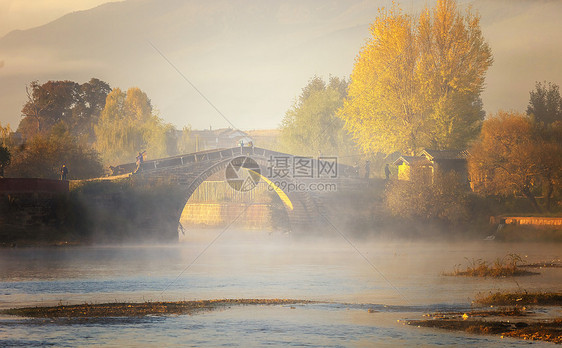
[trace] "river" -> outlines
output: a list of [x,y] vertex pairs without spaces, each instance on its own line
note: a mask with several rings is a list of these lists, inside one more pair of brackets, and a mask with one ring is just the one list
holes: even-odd
[[[471,347],[527,346],[529,342],[490,336],[478,336],[403,325],[402,319],[420,319],[424,313],[447,310],[465,311],[477,294],[506,290],[542,290],[561,291],[562,268],[540,269],[541,275],[507,279],[471,278],[442,276],[458,265],[465,266],[474,259],[493,260],[515,252],[527,262],[550,261],[562,257],[558,244],[509,244],[492,241],[469,243],[362,240],[337,238],[305,240],[288,235],[236,231],[195,233],[178,244],[164,245],[80,246],[1,249],[0,254],[0,308],[81,303],[165,301],[231,298],[287,298],[325,301],[317,304],[277,306],[242,306],[188,315],[134,318],[72,319],[35,319],[0,316],[0,346],[16,346],[27,347],[48,345],[60,347],[89,346],[183,346],[206,347],[227,346],[388,347],[411,346],[428,347],[461,345]],[[534,342],[539,347],[548,343]]]

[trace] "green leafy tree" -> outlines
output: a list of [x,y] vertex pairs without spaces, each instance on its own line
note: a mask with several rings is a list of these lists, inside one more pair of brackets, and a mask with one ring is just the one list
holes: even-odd
[[174,136],[174,128],[170,125],[164,123],[154,112],[150,100],[146,94],[138,88],[131,88],[125,93],[118,88],[114,89],[108,94],[105,105],[98,122],[94,128],[96,137],[95,148],[102,154],[104,161],[112,163],[132,162],[138,152],[147,151],[148,156],[155,158],[168,156],[170,148],[170,138]]
[[71,133],[76,136],[83,138],[88,144],[92,144],[95,140],[94,126],[97,124],[99,117],[105,105],[106,97],[111,91],[111,87],[107,83],[96,78],[92,78],[90,81],[80,85],[80,103],[77,103],[72,109],[72,117],[70,125]]
[[84,179],[98,177],[103,174],[103,167],[98,154],[92,149],[79,143],[76,138],[70,133],[69,129],[62,121],[51,127],[51,131],[45,134],[38,134],[27,141],[24,146],[15,149],[12,158],[12,164],[6,169],[7,176],[14,177],[28,177],[58,179],[60,176],[60,169],[63,163],[69,168],[69,178],[74,179]]
[[353,151],[354,146],[351,138],[343,128],[343,121],[336,117],[336,112],[341,106],[346,95],[347,81],[332,76],[327,85],[322,78],[314,76],[303,89],[301,94],[295,103],[286,113],[281,125],[280,150],[299,155],[316,156],[320,154],[333,155],[342,155]]
[[559,86],[550,82],[545,82],[543,83],[537,82],[534,90],[530,92],[530,100],[527,109],[527,115],[533,115],[537,121],[548,125],[558,121],[562,122],[562,98],[559,90]]
[[338,115],[345,121],[346,126],[365,153],[401,151],[410,155],[424,147],[442,149],[463,147],[478,134],[480,124],[484,116],[480,95],[484,85],[485,72],[492,63],[491,50],[482,35],[478,17],[470,12],[460,13],[454,0],[439,0],[433,10],[426,9],[418,19],[404,13],[395,5],[389,10],[383,9],[370,28],[371,38],[358,54],[351,77],[348,96]]

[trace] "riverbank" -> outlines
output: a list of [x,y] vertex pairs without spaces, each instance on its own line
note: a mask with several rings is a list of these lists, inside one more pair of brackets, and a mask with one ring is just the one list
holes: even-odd
[[434,313],[424,315],[432,318],[424,320],[409,320],[404,323],[412,326],[436,328],[452,331],[461,331],[471,334],[498,335],[502,338],[510,337],[528,340],[538,340],[562,344],[562,318],[559,313],[562,309],[562,293],[504,293],[498,292],[493,294],[478,297],[473,304],[478,307],[467,312]]
[[251,305],[288,305],[314,303],[314,301],[289,299],[218,299],[216,300],[182,301],[170,302],[117,303],[86,304],[72,305],[65,305],[41,307],[26,307],[9,309],[0,311],[0,314],[39,318],[59,318],[64,317],[68,318],[79,317],[97,318],[102,317],[140,317],[148,315],[173,315],[192,314],[197,311],[212,310],[219,308],[227,308],[232,306]]
[[[461,331],[469,334],[492,335],[516,338],[526,340],[538,340],[560,344],[562,340],[562,318],[556,317],[551,317],[550,311],[545,311],[545,306],[562,306],[562,293],[542,293],[534,294],[496,294],[477,300],[478,304],[500,303],[505,305],[506,301],[511,305],[492,309],[477,308],[466,312],[441,312],[423,315],[432,319],[402,321],[405,325],[442,329],[450,331]],[[219,299],[211,300],[164,302],[122,303],[110,303],[50,306],[42,307],[28,307],[16,308],[0,311],[0,315],[7,315],[31,318],[47,318],[51,319],[64,318],[69,319],[78,318],[82,319],[107,318],[138,318],[148,316],[190,315],[205,311],[231,308],[235,306],[288,306],[297,305],[318,304],[318,301],[287,299]],[[377,311],[369,308],[368,313],[377,313]]]
[[[122,178],[115,181],[74,181],[70,183],[69,191],[64,193],[58,192],[40,195],[31,192],[0,194],[0,247],[83,245],[98,243],[169,242],[178,240],[178,224],[185,197],[175,188],[165,184],[146,185],[129,178]],[[537,226],[531,225],[490,223],[490,214],[497,214],[507,208],[499,202],[484,200],[485,206],[470,212],[474,216],[466,221],[453,224],[441,220],[398,216],[392,215],[384,205],[385,182],[380,180],[364,181],[361,190],[342,187],[340,191],[327,194],[324,218],[334,227],[352,237],[369,239],[375,237],[399,240],[404,239],[413,239],[430,241],[447,240],[473,241],[487,239],[504,242],[551,242],[562,243],[562,229],[559,225]],[[311,235],[322,237],[332,232],[324,228],[312,228],[305,231],[292,231],[294,235],[307,237]],[[284,211],[271,210],[271,224],[289,231],[280,217]],[[203,207],[203,211],[186,213],[193,215],[214,214],[211,207]],[[241,214],[235,211],[222,221],[225,226]],[[238,220],[248,222],[251,218],[242,215]],[[258,215],[263,216],[267,212],[260,211]],[[198,228],[186,226],[186,230]]]
[[70,182],[70,191],[63,193],[59,192],[39,195],[33,192],[13,193],[0,194],[0,247],[83,245],[98,243],[153,242],[170,242],[178,240],[178,223],[181,212],[177,210],[184,198],[178,190],[165,184],[145,184],[126,178],[118,181],[80,181]]

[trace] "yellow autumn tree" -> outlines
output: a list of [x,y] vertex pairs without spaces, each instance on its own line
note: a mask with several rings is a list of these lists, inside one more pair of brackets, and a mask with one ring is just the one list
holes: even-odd
[[479,25],[479,18],[470,11],[463,14],[459,11],[454,0],[439,0],[433,10],[427,9],[418,18],[404,13],[396,4],[391,9],[381,9],[378,16],[370,28],[371,37],[357,57],[351,77],[348,96],[338,114],[344,120],[348,129],[365,152],[387,152],[398,151],[411,154],[424,147],[440,149],[464,147],[468,141],[478,134],[480,123],[484,116],[480,99],[485,73],[492,62],[491,50],[483,38]]
[[538,213],[544,210],[539,205],[536,199],[536,195],[542,193],[545,200],[545,209],[550,210],[551,201],[560,199],[560,185],[562,178],[562,124],[556,123],[547,128],[542,128],[530,117],[519,113],[507,112],[500,112],[495,116],[487,119],[483,124],[482,131],[479,137],[471,146],[468,161],[469,174],[474,191],[479,193],[508,196],[519,195],[525,196]]
[[154,112],[150,100],[146,94],[138,88],[131,88],[125,93],[118,88],[113,89],[107,96],[105,106],[101,113],[98,123],[95,127],[96,140],[95,147],[100,153],[106,163],[121,163],[134,161],[138,152],[145,151],[152,158],[164,157],[168,155],[168,139],[172,134],[174,130],[172,126],[163,122]]

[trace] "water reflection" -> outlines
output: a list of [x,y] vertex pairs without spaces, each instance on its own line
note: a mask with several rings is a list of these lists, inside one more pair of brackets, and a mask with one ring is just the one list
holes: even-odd
[[[429,345],[439,342],[459,343],[477,346],[488,345],[495,338],[476,337],[398,327],[395,320],[435,310],[461,310],[467,307],[476,294],[500,290],[559,290],[562,268],[540,269],[540,276],[498,279],[444,277],[441,272],[451,271],[456,264],[466,264],[466,258],[480,258],[492,261],[509,253],[518,253],[529,263],[560,258],[557,245],[500,244],[495,242],[467,244],[405,242],[355,241],[358,248],[384,276],[377,272],[343,240],[302,240],[283,235],[229,231],[201,255],[217,232],[206,231],[181,244],[167,245],[110,246],[4,249],[0,255],[0,308],[28,305],[66,304],[90,302],[181,300],[225,298],[292,298],[337,302],[295,308],[238,308],[218,313],[208,313],[191,316],[148,318],[140,321],[104,322],[111,325],[104,328],[96,321],[68,322],[2,318],[0,322],[0,346],[13,339],[21,345],[32,346],[55,331],[61,332],[60,324],[68,326],[53,343],[59,346],[85,325],[96,343],[115,345],[136,337],[134,341],[141,345],[156,345],[158,332],[150,342],[134,336],[144,327],[158,327],[165,332],[164,342],[180,345],[186,331],[190,330],[189,341],[196,345],[220,345],[232,341],[214,333],[211,340],[208,336],[214,330],[223,331],[243,342],[246,336],[254,337],[246,343],[297,345],[307,342],[317,346],[344,345],[370,346],[374,342],[382,344],[421,343]],[[89,342],[85,335],[76,338],[79,346]],[[185,267],[198,257],[197,261],[187,271]],[[367,313],[370,307],[375,313]]]

